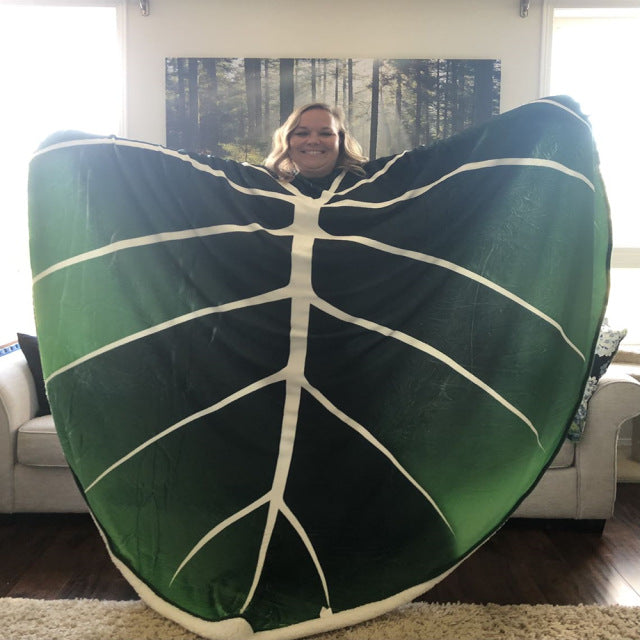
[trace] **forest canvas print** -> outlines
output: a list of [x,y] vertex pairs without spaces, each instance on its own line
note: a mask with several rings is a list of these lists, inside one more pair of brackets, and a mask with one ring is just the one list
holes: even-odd
[[488,59],[358,59],[166,58],[166,102],[167,146],[250,163],[262,163],[269,151],[272,133],[295,107],[311,102],[324,102],[342,107],[350,131],[362,145],[366,155],[374,159],[443,139],[497,115],[500,107],[500,61]]

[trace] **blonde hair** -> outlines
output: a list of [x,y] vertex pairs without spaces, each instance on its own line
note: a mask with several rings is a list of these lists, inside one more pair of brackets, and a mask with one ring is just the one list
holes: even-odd
[[283,124],[274,132],[271,152],[265,160],[264,166],[274,173],[282,180],[289,181],[295,177],[297,170],[289,156],[289,139],[292,133],[299,124],[302,114],[313,109],[321,109],[326,111],[333,117],[340,138],[338,158],[335,167],[362,175],[366,174],[361,166],[369,159],[363,153],[361,146],[346,130],[342,111],[337,107],[332,107],[325,103],[309,103],[294,110]]

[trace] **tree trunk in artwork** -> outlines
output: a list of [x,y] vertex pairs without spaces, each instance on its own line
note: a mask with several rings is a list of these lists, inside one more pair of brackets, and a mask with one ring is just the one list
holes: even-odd
[[290,58],[282,58],[280,61],[280,123],[282,124],[293,110],[294,106],[294,59]]
[[412,145],[414,148],[420,145],[420,133],[422,125],[423,92],[423,82],[422,69],[420,65],[420,61],[417,60],[415,72],[415,85],[416,89],[415,110],[412,140]]
[[446,66],[444,88],[444,112],[443,133],[443,137],[448,137],[452,135],[452,119],[453,115],[452,108],[452,100],[453,98],[451,86],[453,81],[453,72],[452,65],[453,61],[447,58],[446,62]]
[[436,102],[436,122],[435,129],[437,138],[441,138],[443,134],[442,113],[442,102],[443,100],[441,88],[441,82],[442,60],[438,58],[437,62],[436,83],[436,94],[435,98]]
[[453,129],[452,134],[458,133],[464,129],[465,97],[465,65],[464,61],[454,61],[454,74],[453,85],[454,95],[452,100],[453,116]]
[[191,150],[198,149],[199,127],[199,107],[198,84],[198,58],[189,58],[187,67],[188,81],[188,119],[186,147]]
[[220,119],[219,117],[217,63],[217,58],[203,58],[202,63],[205,74],[204,93],[202,102],[203,112],[201,116],[200,127],[201,140],[202,146],[198,150],[217,155],[220,153],[219,142],[220,130],[219,132]]
[[432,103],[435,92],[435,72],[433,64],[431,60],[426,60],[421,62],[423,69],[423,80],[422,87],[423,91],[422,122],[420,145],[427,146],[431,144],[433,139],[432,133],[432,127],[433,107]]
[[316,70],[316,59],[312,57],[311,62],[311,101],[315,103],[317,99],[317,95]]
[[328,63],[328,59],[323,59],[322,82],[322,101],[326,102],[327,90]]
[[249,139],[261,139],[262,135],[262,97],[261,74],[261,60],[257,58],[244,58],[245,81],[247,105],[247,131]]
[[347,101],[347,97],[348,85],[346,67],[346,63],[344,60],[342,63],[342,104],[343,110],[346,114]]
[[378,120],[379,114],[379,100],[380,68],[380,59],[375,59],[373,63],[371,91],[371,114],[370,137],[369,155],[370,159],[375,159],[377,151]]
[[353,103],[354,99],[353,84],[353,59],[349,58],[347,64],[347,81],[348,87],[347,92],[348,96],[347,107],[347,120],[350,127],[353,125]]
[[478,60],[474,62],[475,68],[473,95],[473,114],[474,124],[480,124],[490,119],[492,115],[492,74],[493,60]]
[[186,84],[186,73],[184,61],[184,58],[176,58],[178,82],[177,89],[177,123],[178,121],[177,131],[180,132],[179,139],[177,142],[177,147],[184,147],[185,143],[187,126],[186,99],[185,82]]
[[264,106],[263,121],[264,130],[267,135],[268,136],[272,130],[276,128],[271,122],[271,94],[270,59],[264,59],[263,66],[264,71],[263,74],[264,98],[263,102]]

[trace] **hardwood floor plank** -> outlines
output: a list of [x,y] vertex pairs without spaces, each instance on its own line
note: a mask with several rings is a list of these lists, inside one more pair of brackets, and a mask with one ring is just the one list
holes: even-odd
[[553,542],[561,555],[566,559],[568,567],[567,581],[571,581],[577,589],[578,600],[575,604],[617,604],[640,605],[640,596],[622,576],[614,563],[607,558],[605,552],[609,543],[603,539],[591,536],[584,539],[583,544],[577,546],[574,538],[564,531],[553,536]]
[[600,552],[626,582],[636,594],[640,594],[640,484],[628,484],[618,484],[618,496],[615,517],[608,522],[603,538],[603,547]]
[[51,534],[49,527],[39,527],[31,517],[20,517],[12,521],[13,516],[4,516],[0,521],[0,553],[2,560],[0,564],[0,595],[7,595],[23,575],[41,562],[41,558],[50,544]]
[[23,573],[7,595],[17,597],[57,598],[69,582],[74,580],[76,575],[86,575],[91,571],[90,566],[79,565],[79,549],[87,535],[93,535],[86,528],[78,523],[73,524],[61,522],[56,517],[56,522],[44,523],[44,528],[49,529],[50,534],[43,543],[43,548],[38,562],[32,564]]
[[[507,526],[501,530],[443,582],[421,599],[432,602],[445,602],[458,601],[468,603],[518,604],[524,602],[531,604],[541,604],[565,602],[571,594],[556,585],[556,576],[566,573],[566,565],[544,532],[519,528],[513,529]],[[449,595],[450,591],[457,592],[454,601]],[[453,589],[453,582],[460,586]]]
[[[614,604],[640,606],[640,484],[619,485],[615,517],[608,521],[602,535],[570,527],[564,522],[511,520],[450,575],[421,597],[421,601],[474,603],[575,605],[580,604]],[[93,522],[87,514],[17,514],[0,516],[0,596],[52,599],[63,598],[137,599],[137,595],[113,565]]]
[[46,514],[30,515],[20,514],[0,519],[0,595],[8,597],[26,597],[47,599],[64,598],[83,598],[132,599],[138,597],[113,565],[90,517],[85,514],[50,515]]
[[511,520],[490,540],[452,574],[420,599],[431,602],[448,602],[512,604],[520,603],[566,605],[590,604],[640,606],[640,484],[619,485],[615,517],[608,521],[602,535],[581,529],[568,522]]

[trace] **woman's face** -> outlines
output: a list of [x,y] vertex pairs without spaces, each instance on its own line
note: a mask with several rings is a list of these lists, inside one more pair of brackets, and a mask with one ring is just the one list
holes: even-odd
[[329,174],[334,169],[339,155],[340,137],[336,123],[331,113],[323,109],[311,109],[303,113],[298,124],[289,135],[288,142],[289,146],[288,153],[291,160],[302,175],[306,177],[323,177]]

